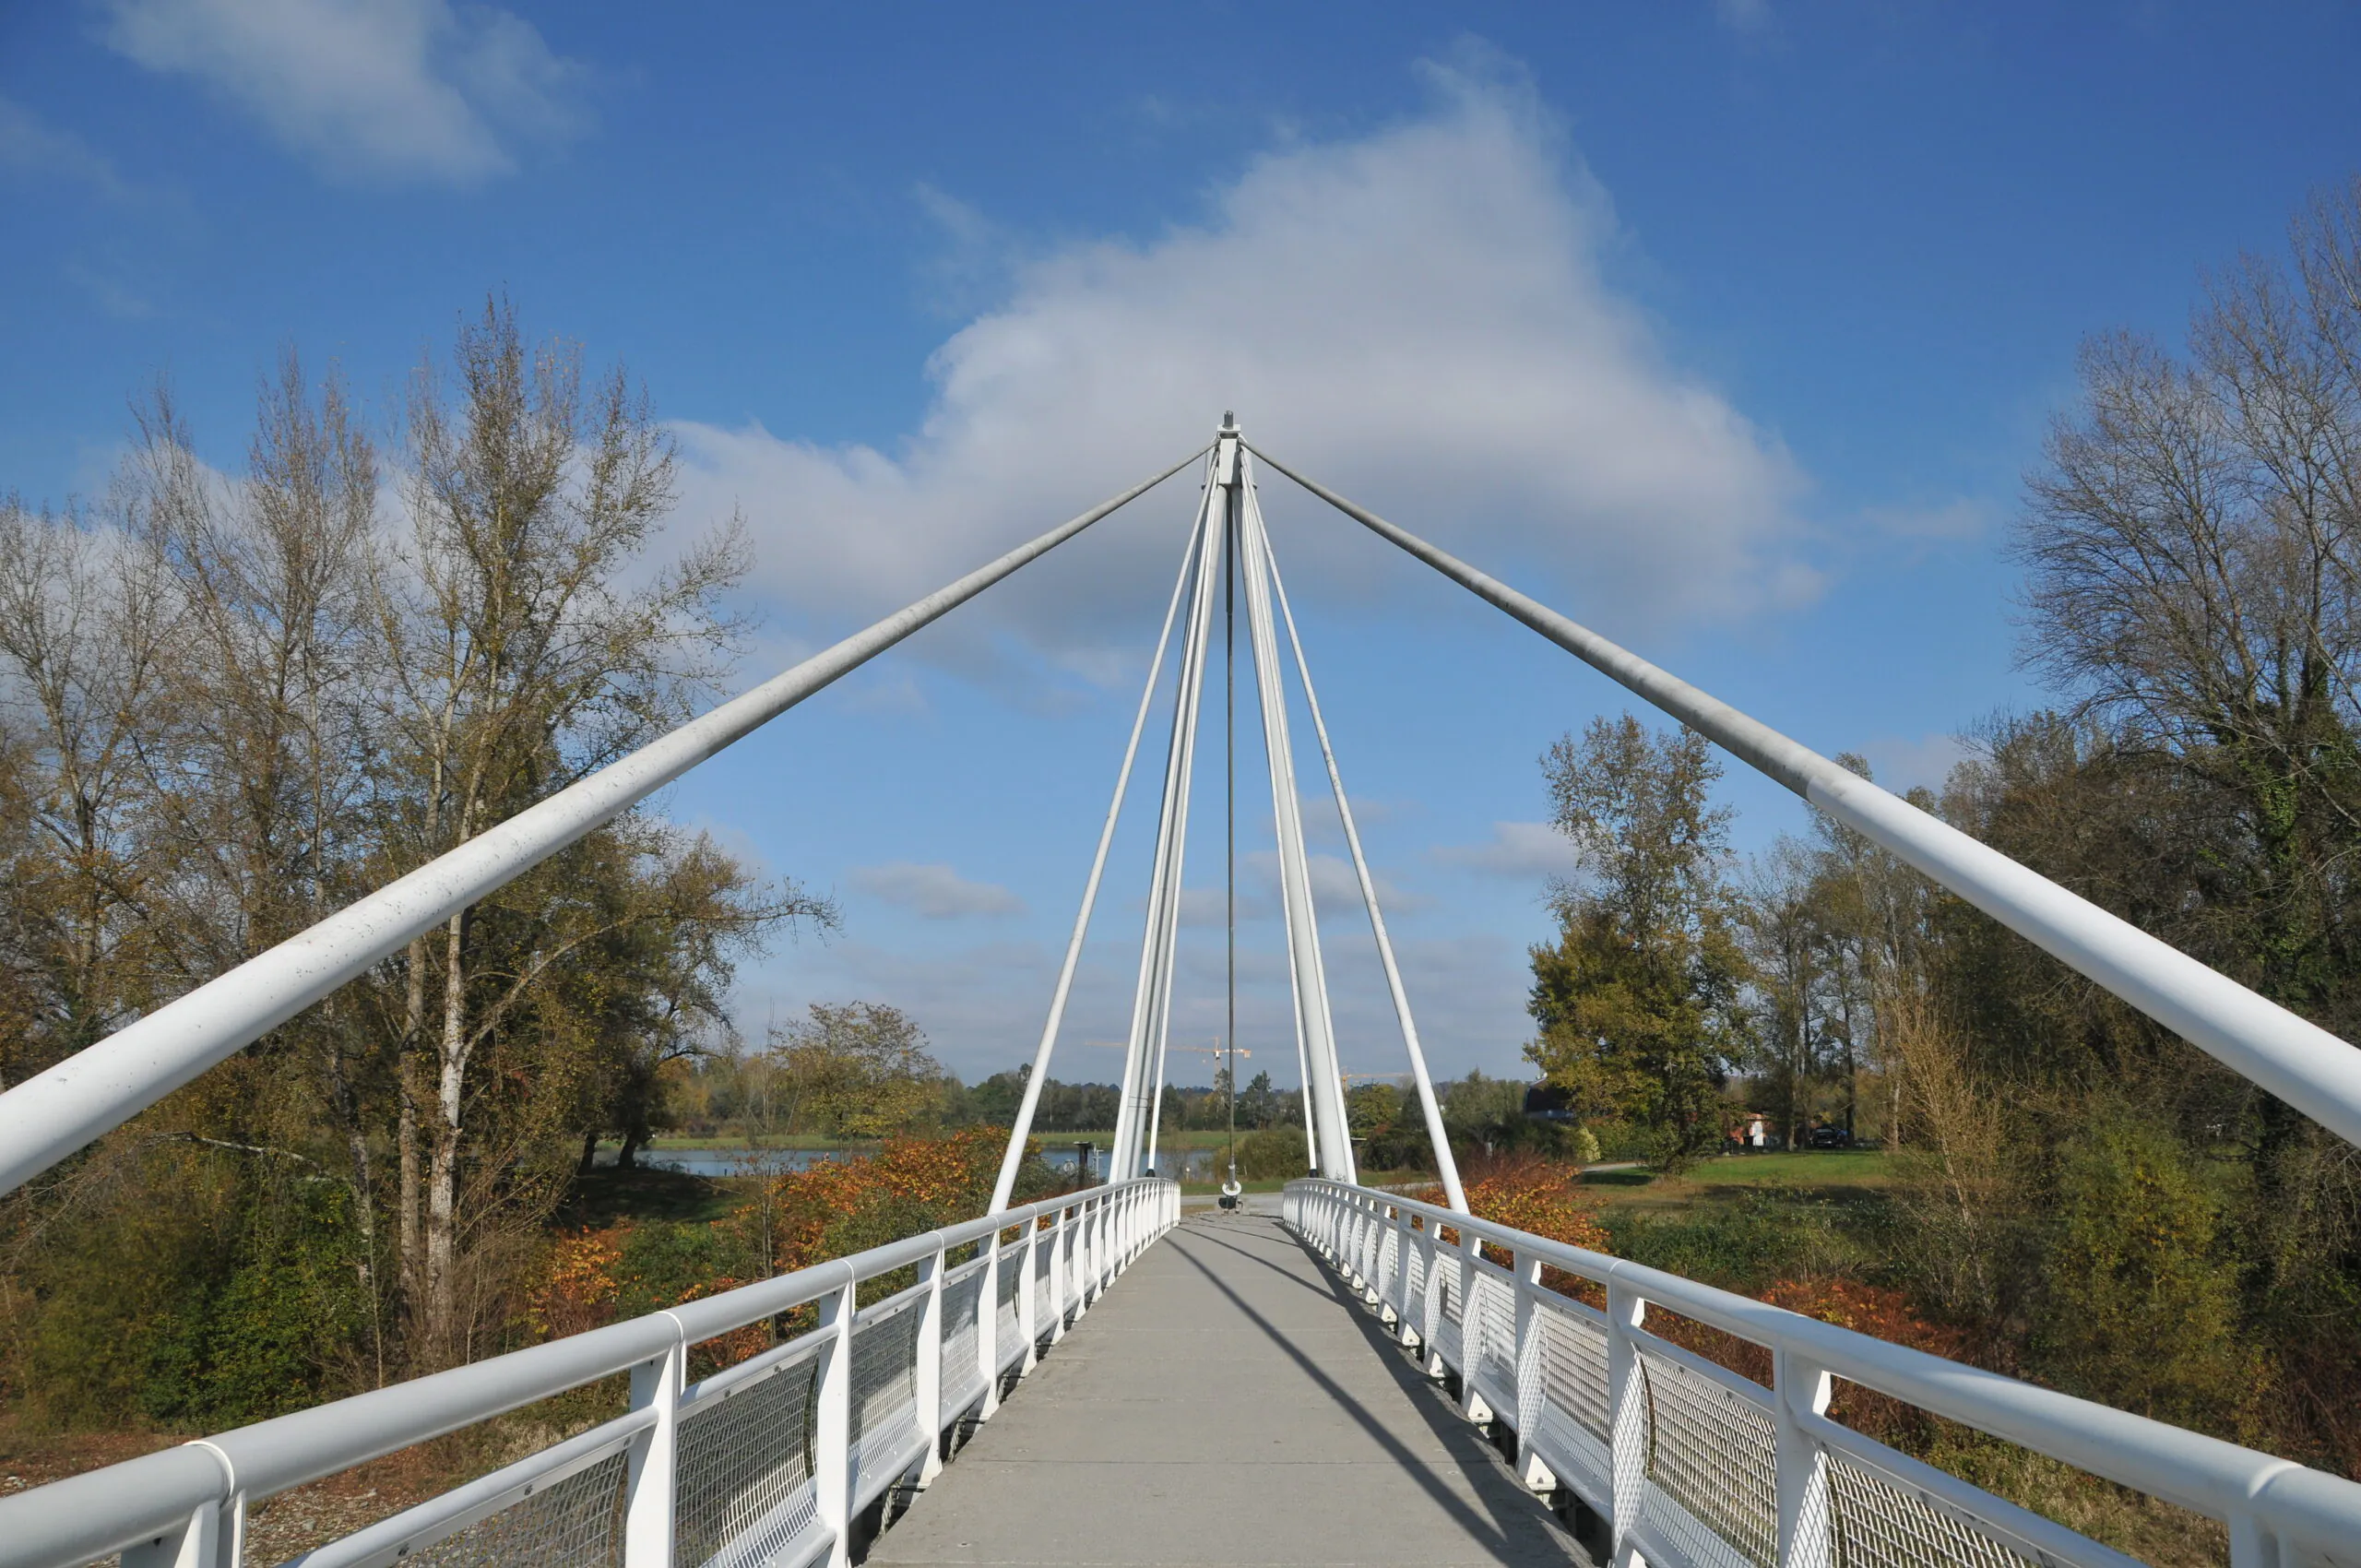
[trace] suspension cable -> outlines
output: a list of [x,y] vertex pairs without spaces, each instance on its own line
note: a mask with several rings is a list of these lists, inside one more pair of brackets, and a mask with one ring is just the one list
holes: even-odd
[[1110,805],[1104,823],[1043,1029],[987,1213],[1003,1213],[1009,1204],[1085,942],[1139,746],[1179,610],[1202,539],[1202,529],[1192,529],[1184,548],[1183,557],[1149,666],[1147,678],[1122,758]]
[[1204,448],[553,794],[0,1095],[0,1194],[8,1191],[145,1110],[405,945],[408,942],[581,838],[710,757],[1184,469],[1203,454]]
[[1235,607],[1237,560],[1238,507],[1234,493],[1226,519],[1227,547],[1224,564],[1225,692],[1227,1001],[1227,1046],[1228,1053],[1228,1177],[1225,1197],[1238,1197],[1237,1141],[1237,918],[1236,876],[1237,856],[1235,679],[1236,670]]
[[1448,1206],[1456,1212],[1468,1213],[1461,1181],[1388,931],[1383,919],[1356,825],[1275,558],[1265,544],[1265,554],[1273,585],[1331,783],[1347,844],[1406,1046]]
[[1254,455],[1312,493],[1789,789],[1832,818],[1858,833],[2353,1144],[2361,1145],[2361,1051],[2133,925],[1553,610],[1257,451]]

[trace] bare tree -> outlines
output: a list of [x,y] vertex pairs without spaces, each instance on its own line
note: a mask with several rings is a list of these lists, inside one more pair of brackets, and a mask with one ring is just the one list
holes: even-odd
[[78,511],[34,510],[12,495],[0,502],[0,742],[14,806],[6,932],[28,1030],[0,1045],[0,1086],[40,1070],[102,1037],[153,995],[157,969],[169,964],[168,943],[151,921],[148,895],[157,866],[153,842],[145,832],[139,741],[154,717],[160,671],[175,635],[168,598],[141,552]]
[[2247,821],[2245,951],[2218,956],[2276,999],[2317,1014],[2344,1008],[2353,938],[2339,908],[2353,846],[2361,837],[2361,760],[2355,744],[2361,653],[2361,181],[2296,224],[2293,269],[2253,256],[2213,282],[2183,359],[2128,333],[2099,337],[2084,347],[2081,408],[2056,422],[2016,546],[2031,571],[2026,658],[2134,746],[2148,746],[2238,802]]
[[[673,454],[647,403],[618,371],[586,386],[578,350],[565,344],[527,345],[511,309],[496,301],[461,332],[449,375],[422,365],[413,384],[406,422],[409,538],[387,583],[384,621],[397,754],[406,776],[397,793],[412,859],[421,861],[454,846],[679,720],[732,648],[733,626],[717,609],[717,596],[743,572],[743,548],[733,528],[690,547],[670,568],[650,572],[644,559],[672,504]],[[403,1226],[432,1342],[447,1347],[453,1330],[472,1061],[548,973],[611,927],[594,910],[566,896],[559,861],[450,920],[437,943],[410,946],[405,1044],[432,1040],[430,1086],[418,1086],[405,1059]],[[422,1097],[430,1112],[421,1193],[417,1127]],[[429,965],[439,968],[440,1016],[428,1019]]]

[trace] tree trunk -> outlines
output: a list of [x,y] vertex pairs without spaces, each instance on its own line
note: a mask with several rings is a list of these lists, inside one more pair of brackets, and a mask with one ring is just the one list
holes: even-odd
[[425,1238],[427,1331],[433,1356],[456,1359],[457,1348],[447,1341],[456,1322],[457,1190],[463,1111],[464,1075],[469,1048],[465,998],[464,932],[465,910],[452,917],[446,925],[444,1025],[440,1042],[436,1111],[426,1198]]
[[408,948],[405,1022],[397,1050],[398,1183],[397,1216],[400,1281],[405,1299],[414,1310],[422,1299],[421,1213],[421,1176],[415,1075],[417,1047],[422,1028],[425,995],[426,946],[423,937],[412,939]]

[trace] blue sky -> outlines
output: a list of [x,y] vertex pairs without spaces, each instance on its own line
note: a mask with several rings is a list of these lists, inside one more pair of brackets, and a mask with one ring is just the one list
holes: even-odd
[[[2042,698],[2013,668],[2006,529],[2083,334],[2118,325],[2177,338],[2206,267],[2272,247],[2307,196],[2361,169],[2361,18],[2348,6],[1700,4],[1643,6],[447,6],[439,0],[125,0],[0,11],[0,484],[37,499],[101,493],[136,392],[168,373],[216,464],[239,460],[257,378],[282,345],[339,362],[382,417],[404,372],[491,291],[643,379],[683,446],[682,537],[742,507],[762,552],[746,597],[765,621],[749,680],[1180,456],[1230,407],[1268,448],[1821,749],[1866,751],[1889,782],[1935,782],[1964,724]],[[680,785],[669,809],[842,901],[845,929],[747,968],[739,1001],[750,1034],[813,999],[897,1002],[967,1076],[1016,1062],[1036,1035],[1193,496],[1178,481]],[[1544,935],[1552,846],[1536,756],[1621,694],[1272,477],[1264,503],[1438,1069],[1517,1070],[1526,944]],[[1151,825],[1128,817],[1057,1072],[1109,1076],[1127,1006]],[[1323,911],[1347,1066],[1391,1071],[1399,1050],[1356,909]],[[1292,1079],[1265,873],[1249,857],[1247,1046]],[[1218,1028],[1218,932],[1188,928],[1180,1016],[1192,1040]],[[1730,778],[1742,845],[1802,827],[1802,810],[1771,785]],[[1198,838],[1190,885],[1218,887],[1217,838]]]

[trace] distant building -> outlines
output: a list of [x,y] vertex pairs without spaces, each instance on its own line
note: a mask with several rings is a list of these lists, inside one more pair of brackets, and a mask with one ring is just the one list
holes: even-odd
[[1559,1124],[1572,1124],[1578,1120],[1564,1091],[1544,1081],[1531,1086],[1526,1091],[1524,1103],[1524,1114],[1527,1119]]

